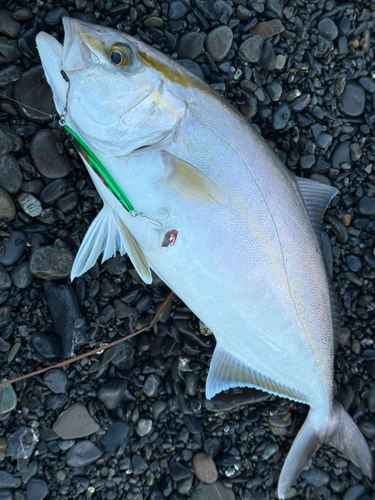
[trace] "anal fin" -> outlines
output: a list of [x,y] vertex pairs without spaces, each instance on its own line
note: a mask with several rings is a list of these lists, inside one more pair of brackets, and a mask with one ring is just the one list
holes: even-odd
[[104,203],[103,208],[90,226],[82,242],[75,259],[71,274],[71,280],[81,275],[94,266],[101,253],[103,253],[102,263],[103,262],[116,255],[117,250],[122,255],[128,254],[133,264],[143,281],[149,285],[152,281],[152,275],[147,260],[135,239],[126,226],[108,204]]
[[217,343],[212,359],[206,384],[206,398],[211,399],[217,394],[230,388],[243,387],[253,387],[275,395],[288,398],[299,402],[306,403],[307,399],[302,393],[287,387],[253,369],[248,365],[235,358],[225,350]]

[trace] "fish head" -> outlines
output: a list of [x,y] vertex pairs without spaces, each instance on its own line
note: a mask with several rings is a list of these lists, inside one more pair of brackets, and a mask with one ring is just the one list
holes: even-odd
[[120,156],[125,155],[141,147],[149,146],[162,141],[169,135],[174,133],[188,106],[190,81],[188,72],[176,63],[151,47],[128,35],[107,27],[87,23],[64,16],[63,21],[65,35],[63,47],[54,37],[42,32],[38,34],[36,41],[48,82],[53,92],[55,104],[59,114],[66,112],[65,121],[87,144],[106,156]]

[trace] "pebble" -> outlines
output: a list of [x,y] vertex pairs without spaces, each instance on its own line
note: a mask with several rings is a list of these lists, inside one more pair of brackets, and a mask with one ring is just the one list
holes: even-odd
[[365,500],[365,496],[367,492],[367,490],[365,486],[361,484],[355,484],[357,485],[350,486],[346,491],[343,496],[343,500]]
[[112,410],[119,406],[123,400],[125,396],[125,392],[129,383],[125,380],[120,379],[116,379],[108,382],[101,386],[98,391],[98,399],[103,402],[103,403],[107,409]]
[[143,388],[143,392],[149,397],[155,397],[159,394],[159,390],[162,384],[162,380],[161,377],[155,374],[151,374],[146,380]]
[[171,462],[169,465],[169,469],[172,479],[176,481],[180,481],[189,478],[191,474],[190,468],[188,467],[184,464],[180,462]]
[[102,454],[101,450],[92,442],[87,440],[78,443],[69,450],[66,455],[66,464],[71,467],[76,468],[86,467],[86,466],[91,464],[100,458]]
[[318,23],[318,29],[319,33],[329,40],[335,40],[337,37],[339,33],[338,29],[334,21],[328,17],[323,19]]
[[0,11],[0,33],[9,37],[15,39],[19,36],[21,30],[21,26],[19,22],[13,19],[11,11],[4,9]]
[[366,196],[365,196],[359,200],[356,206],[358,210],[362,215],[371,216],[375,216],[375,196],[374,198],[370,198]]
[[[52,115],[56,112],[53,101],[52,92],[44,76],[44,72],[42,66],[33,66],[30,70],[23,72],[21,77],[14,85],[13,98],[22,104],[15,104],[16,109],[22,118],[39,123],[46,123],[52,119],[38,111]],[[26,105],[36,109],[36,110],[26,107]],[[1,64],[1,56],[0,61]]]
[[30,8],[26,7],[15,7],[17,8],[13,11],[12,16],[14,20],[22,22],[27,21],[32,19],[33,15],[33,14]]
[[108,429],[105,434],[101,437],[100,442],[104,448],[106,452],[113,456],[116,455],[119,448],[125,450],[128,444],[131,434],[131,428],[127,423],[122,421],[118,421],[113,423]]
[[279,19],[274,19],[269,21],[256,24],[249,32],[253,35],[259,35],[265,38],[269,38],[277,35],[281,33],[285,30],[284,26]]
[[216,482],[218,478],[218,473],[217,468],[215,462],[204,453],[198,453],[194,455],[192,462],[194,474],[201,481],[206,484],[211,484]]
[[232,45],[233,39],[233,33],[231,29],[227,26],[219,26],[208,33],[205,42],[206,49],[207,51],[215,62],[222,61],[227,55]]
[[23,146],[23,141],[21,137],[8,127],[0,123],[0,155],[5,155],[11,152],[17,152],[21,150]]
[[15,230],[10,234],[10,238],[6,241],[4,239],[1,244],[3,248],[0,247],[0,264],[7,266],[13,265],[22,255],[26,246],[27,238],[26,234],[21,231]]
[[86,343],[85,323],[80,311],[76,295],[71,285],[66,283],[62,284],[48,281],[44,285],[45,294],[54,326],[54,331],[61,337],[64,351],[66,357],[70,357],[74,356],[75,348]]
[[357,255],[353,254],[350,254],[346,256],[345,261],[350,271],[357,273],[361,270],[363,266],[363,262],[361,258]]
[[77,439],[89,436],[97,432],[100,428],[99,424],[93,419],[84,405],[78,403],[70,406],[68,409],[61,413],[56,421],[53,425],[53,429],[56,434],[63,439]]
[[41,247],[35,251],[32,255],[30,263],[30,268],[32,273],[39,278],[46,280],[59,280],[69,276],[73,265],[74,259],[73,254],[66,248],[54,246],[44,246],[46,247]]
[[[233,490],[225,487],[221,481],[217,481],[216,483],[210,485],[202,483],[198,483],[194,490],[190,500],[236,500],[236,496]],[[253,498],[253,495],[250,497]]]
[[275,81],[265,87],[272,101],[277,102],[280,98],[282,94],[282,86],[279,82]]
[[40,355],[49,360],[58,359],[63,356],[63,349],[61,339],[54,337],[50,335],[46,335],[41,333],[35,333],[32,337],[32,343],[33,347]]
[[30,152],[36,167],[41,174],[48,178],[55,179],[65,177],[69,174],[71,167],[70,161],[65,153],[60,151],[59,145],[61,142],[51,130],[47,129],[40,129],[31,141]]
[[65,8],[61,6],[59,6],[47,12],[47,13],[43,19],[46,24],[50,26],[54,26],[60,23],[62,18],[66,16],[69,16],[69,14]]
[[[17,405],[17,396],[11,384],[8,385],[0,388],[0,414],[4,414],[9,412],[15,409]],[[6,381],[3,378],[2,382]]]
[[27,193],[20,193],[22,194],[18,195],[17,200],[25,213],[32,217],[36,217],[41,214],[42,210],[42,206],[40,202],[34,195]]
[[15,206],[11,197],[4,189],[0,188],[0,219],[6,222],[9,222],[15,218],[16,212]]
[[288,104],[284,102],[279,106],[273,114],[272,120],[273,126],[276,130],[280,130],[284,128],[287,124],[291,116],[291,110]]
[[264,42],[262,36],[258,35],[254,35],[245,40],[239,47],[239,55],[246,61],[253,63],[259,62],[262,53]]
[[0,328],[4,327],[5,326],[9,323],[12,309],[8,306],[2,306],[4,307],[0,307]]
[[[18,67],[13,65],[9,65],[9,66],[5,68],[0,70],[0,87],[5,87],[13,83],[18,80],[21,76],[21,71]],[[1,134],[0,136],[0,142],[1,140]],[[1,149],[1,144],[0,147]]]
[[15,477],[10,473],[4,470],[0,470],[0,489],[10,488],[13,489],[19,488],[21,485],[21,480],[19,477]]
[[350,148],[351,142],[349,141],[344,141],[336,147],[333,153],[332,158],[332,166],[336,169],[340,169],[342,164],[346,163],[350,164],[352,160],[351,159]]
[[149,419],[141,418],[138,423],[136,429],[137,434],[141,437],[145,436],[151,432],[153,427],[153,421]]
[[0,187],[4,189],[11,194],[18,192],[21,187],[23,180],[22,172],[15,157],[11,154],[0,155]]
[[51,206],[64,195],[67,191],[69,187],[68,182],[64,179],[57,179],[52,181],[44,187],[40,194],[39,198],[42,204],[46,206]]
[[7,455],[13,459],[23,459],[25,460],[31,457],[37,444],[39,440],[39,430],[31,427],[20,426],[14,433],[7,436],[8,445],[7,448]]
[[18,48],[17,40],[12,40],[4,36],[0,36],[0,64],[7,64],[11,63],[20,57],[21,54]]
[[199,57],[202,53],[205,40],[205,34],[197,32],[189,32],[184,34],[179,38],[175,49],[180,59],[189,59],[194,60]]
[[318,488],[329,483],[330,478],[328,473],[317,467],[313,467],[308,470],[302,473],[302,477],[310,484]]
[[132,460],[132,464],[133,474],[136,475],[140,475],[144,473],[148,468],[148,466],[144,460],[140,455],[133,455]]
[[49,491],[47,482],[44,479],[34,478],[28,482],[26,492],[26,500],[42,500],[48,495]]
[[169,9],[169,19],[172,20],[178,20],[184,17],[186,14],[190,9],[189,5],[185,2],[181,0],[178,0],[171,3]]
[[355,117],[359,116],[363,113],[365,109],[366,97],[366,93],[363,87],[354,81],[351,80],[347,82],[344,92],[338,97],[338,101],[340,104],[342,112],[347,116],[351,117]]
[[63,370],[58,369],[54,369],[49,371],[44,375],[43,380],[45,384],[53,393],[58,394],[62,394],[66,393],[67,388],[68,384],[68,378],[66,374]]

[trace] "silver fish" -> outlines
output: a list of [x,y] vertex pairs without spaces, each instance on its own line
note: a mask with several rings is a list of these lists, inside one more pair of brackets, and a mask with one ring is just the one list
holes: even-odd
[[334,188],[292,175],[248,121],[209,87],[176,62],[138,40],[110,28],[92,25],[64,17],[65,36],[64,47],[44,32],[37,35],[37,44],[47,79],[52,89],[57,110],[63,117],[63,124],[77,146],[104,204],[103,208],[88,230],[77,255],[72,272],[72,279],[88,270],[103,252],[103,261],[120,252],[127,253],[144,281],[151,284],[153,270],[213,332],[217,341],[206,384],[207,399],[229,388],[252,387],[310,405],[310,411],[290,450],[281,472],[277,494],[283,499],[311,456],[322,443],[328,443],[342,452],[371,479],[373,472],[373,459],[366,441],[349,415],[333,397],[334,336],[338,327],[339,313],[321,252],[320,229],[324,211],[337,192]]

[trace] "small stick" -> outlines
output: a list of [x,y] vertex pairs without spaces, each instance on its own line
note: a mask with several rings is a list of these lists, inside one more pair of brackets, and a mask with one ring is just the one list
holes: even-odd
[[88,357],[101,352],[115,346],[120,344],[125,341],[142,333],[151,329],[155,324],[167,306],[171,301],[175,295],[174,292],[170,292],[170,293],[164,302],[162,306],[151,322],[148,326],[123,338],[101,347],[95,349],[86,353],[57,364],[35,371],[14,379],[4,382],[0,384],[0,388],[4,387],[10,384],[30,378],[34,376],[42,374],[50,370],[63,367],[73,363],[84,358]]

